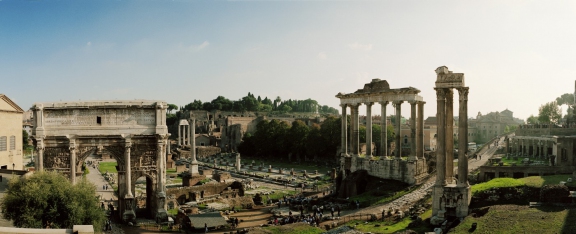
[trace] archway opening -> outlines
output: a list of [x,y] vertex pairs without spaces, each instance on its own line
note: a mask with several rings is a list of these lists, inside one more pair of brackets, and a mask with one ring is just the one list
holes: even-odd
[[136,217],[144,217],[152,219],[155,218],[151,216],[153,210],[152,205],[153,204],[152,200],[154,197],[154,187],[152,179],[146,176],[140,176],[135,182],[133,186],[135,195],[135,205]]

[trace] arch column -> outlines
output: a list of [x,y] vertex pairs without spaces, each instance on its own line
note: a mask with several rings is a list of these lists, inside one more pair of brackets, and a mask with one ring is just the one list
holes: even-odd
[[393,103],[396,109],[396,118],[395,116],[396,122],[396,127],[395,142],[396,146],[395,153],[397,159],[400,159],[401,157],[401,110],[401,104],[404,102],[402,101],[394,101]]
[[77,152],[76,145],[74,139],[70,139],[69,145],[70,157],[70,179],[72,184],[76,184],[76,170]]
[[347,156],[348,151],[347,136],[347,105],[345,104],[341,104],[342,111],[341,120],[341,155],[343,156]]
[[124,212],[122,215],[122,219],[126,222],[133,221],[136,217],[135,212],[133,208],[134,197],[132,193],[132,189],[131,182],[132,184],[131,173],[131,164],[130,160],[131,152],[131,142],[130,138],[125,138],[125,146],[124,159],[125,163],[124,168],[125,172],[125,184],[126,194],[124,194],[124,205],[125,203]]
[[366,154],[368,158],[373,155],[372,150],[372,117],[371,108],[373,104],[372,102],[367,102],[369,103],[365,103],[366,107]]
[[[384,102],[380,102],[381,108],[381,124],[380,122],[381,130],[381,134],[380,151],[380,155],[382,156],[386,156],[388,155],[388,151],[387,140],[388,142],[387,135],[387,119],[386,110],[388,103],[388,101],[382,101]],[[385,157],[381,157],[382,161]]]
[[157,200],[156,221],[159,223],[168,221],[168,215],[165,207],[166,205],[165,180],[166,182],[166,172],[165,168],[166,152],[165,148],[167,144],[166,140],[169,136],[166,134],[159,134],[155,137],[157,137]]
[[43,165],[44,151],[44,142],[42,138],[38,139],[37,140],[37,145],[36,145],[38,153],[37,154],[36,160],[37,168],[38,171],[44,171]]
[[[191,176],[192,175],[197,175],[199,174],[198,167],[198,162],[196,158],[196,153],[195,134],[195,127],[191,127],[191,147],[190,145],[191,151],[191,162],[189,168]],[[195,126],[195,119],[192,119],[191,122],[191,126]]]

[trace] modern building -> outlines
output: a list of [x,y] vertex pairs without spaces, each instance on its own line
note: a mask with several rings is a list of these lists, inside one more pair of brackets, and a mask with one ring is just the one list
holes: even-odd
[[0,94],[0,169],[12,169],[23,170],[23,150],[22,129],[23,110],[15,103],[4,94]]

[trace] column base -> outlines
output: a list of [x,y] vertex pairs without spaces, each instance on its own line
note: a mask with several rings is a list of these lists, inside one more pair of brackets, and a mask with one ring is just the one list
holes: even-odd
[[160,223],[164,223],[168,222],[168,216],[167,211],[163,208],[159,208],[161,209],[158,209],[156,214],[156,218],[155,218],[157,223],[160,224]]
[[125,210],[122,216],[122,220],[126,223],[130,222],[134,222],[136,218],[136,215],[134,211],[132,210]]

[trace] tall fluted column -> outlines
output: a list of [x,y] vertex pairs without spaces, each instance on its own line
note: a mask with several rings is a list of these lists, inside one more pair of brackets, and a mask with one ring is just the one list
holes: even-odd
[[166,136],[164,135],[157,135],[157,176],[157,192],[164,192],[165,188],[165,157],[166,159],[165,152],[166,152],[164,148],[166,144],[165,139],[166,141]]
[[459,117],[458,150],[458,159],[458,186],[468,187],[468,161],[466,155],[467,150],[468,134],[468,125],[467,106],[469,87],[458,88],[459,94]]
[[401,156],[401,109],[401,104],[404,102],[402,101],[395,101],[394,103],[396,110],[396,118],[395,116],[396,122],[396,126],[395,141],[396,147],[395,154],[397,158],[400,158]]
[[448,183],[452,183],[454,180],[454,163],[453,165],[454,157],[454,132],[453,125],[454,127],[453,100],[453,89],[446,89],[446,112],[445,110],[446,116],[446,146],[445,151],[446,149],[446,179]]
[[410,127],[410,147],[411,147],[409,160],[415,160],[417,159],[416,154],[416,117],[417,119],[416,112],[416,107],[417,101],[412,101],[410,102],[411,108]]
[[[381,121],[380,126],[381,124],[381,134],[380,151],[380,155],[382,156],[386,156],[388,155],[388,151],[387,140],[388,142],[387,135],[387,117],[386,110],[388,103],[388,101],[383,101],[385,102],[380,102],[381,106]],[[380,158],[384,160],[385,157]]]
[[70,167],[71,171],[70,176],[71,183],[74,184],[76,183],[76,147],[74,143],[72,141],[69,146],[70,156]]
[[417,149],[417,153],[416,155],[418,159],[420,159],[424,158],[424,110],[424,106],[425,102],[421,101],[418,102],[418,106],[417,135],[417,143],[416,147]]
[[179,146],[183,145],[182,142],[182,125],[178,125],[178,144]]
[[191,158],[191,162],[189,170],[191,175],[197,175],[199,174],[198,167],[198,162],[196,158],[196,153],[195,134],[195,119],[193,119],[192,118],[190,127],[191,129]]
[[437,155],[436,169],[437,173],[435,186],[442,186],[446,185],[446,159],[445,142],[446,136],[445,134],[446,130],[445,107],[446,97],[444,88],[435,88],[437,96],[437,142],[437,146],[436,157]]
[[366,154],[368,158],[373,155],[372,150],[372,117],[371,108],[373,104],[373,103],[370,102],[365,104],[366,106]]
[[133,195],[131,189],[131,162],[130,158],[131,150],[131,141],[127,138],[125,145],[124,162],[125,160],[125,169],[126,187],[126,191],[125,198],[133,198]]
[[36,164],[37,166],[37,170],[39,171],[43,171],[44,169],[43,165],[44,153],[44,144],[43,139],[38,139],[37,142],[37,150],[38,152]]
[[346,156],[348,152],[347,135],[347,105],[345,104],[341,104],[342,111],[341,120],[341,155]]
[[351,126],[353,127],[351,141],[352,139],[352,154],[356,156],[360,155],[359,154],[359,113],[358,109],[360,104],[352,104],[351,106],[352,122]]

